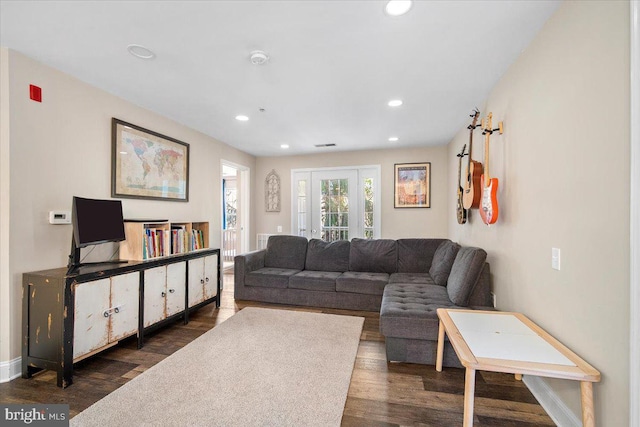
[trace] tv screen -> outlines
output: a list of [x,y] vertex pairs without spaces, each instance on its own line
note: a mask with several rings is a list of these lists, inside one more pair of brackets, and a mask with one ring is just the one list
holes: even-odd
[[125,234],[121,200],[104,200],[83,198],[74,196],[72,218],[74,232],[74,236],[76,247],[80,248],[90,245],[108,242],[116,242],[125,240]]

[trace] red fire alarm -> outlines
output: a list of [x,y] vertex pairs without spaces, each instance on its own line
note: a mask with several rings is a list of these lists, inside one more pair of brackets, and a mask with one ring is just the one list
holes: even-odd
[[42,89],[39,87],[34,85],[30,85],[29,87],[30,99],[35,101],[38,102],[42,102]]

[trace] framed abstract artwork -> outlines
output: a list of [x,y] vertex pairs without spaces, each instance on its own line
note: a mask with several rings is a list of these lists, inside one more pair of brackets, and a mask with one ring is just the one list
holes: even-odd
[[394,165],[394,208],[430,208],[430,162],[426,163],[407,163]]
[[113,118],[112,125],[112,197],[148,199],[187,202],[189,194],[189,144],[132,124]]

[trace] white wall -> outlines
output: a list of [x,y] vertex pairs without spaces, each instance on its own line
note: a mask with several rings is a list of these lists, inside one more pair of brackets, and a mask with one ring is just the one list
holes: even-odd
[[[489,228],[481,222],[478,212],[473,210],[469,224],[457,225],[453,207],[449,213],[449,237],[465,245],[476,245],[487,249],[499,309],[524,313],[602,372],[602,381],[594,386],[597,426],[627,426],[629,421],[629,167],[630,144],[629,91],[629,2],[588,1],[563,3],[534,40],[491,91],[482,113],[493,112],[494,119],[504,121],[504,136],[494,135],[491,140],[491,174],[499,179],[500,220]],[[579,383],[573,381],[549,380],[551,388],[575,414],[580,415]],[[468,140],[468,131],[464,128],[449,145],[449,206],[454,206],[457,164],[454,156]],[[561,248],[561,271],[551,270],[551,247]],[[476,160],[482,160],[482,141],[476,153]],[[485,40],[483,46],[491,46],[491,40]]]
[[[21,277],[23,272],[65,266],[69,250],[72,230],[70,226],[49,224],[47,214],[52,209],[70,210],[73,195],[110,199],[111,155],[111,118],[115,117],[190,144],[190,180],[189,203],[122,199],[125,218],[159,217],[180,221],[209,221],[211,247],[219,247],[221,223],[221,158],[254,168],[255,158],[173,121],[141,108],[28,58],[17,52],[3,50],[3,59],[8,56],[9,123],[6,123],[3,109],[2,135],[9,132],[10,162],[10,192],[9,279],[0,283],[0,298],[9,295],[10,315],[10,340],[6,335],[5,325],[0,329],[3,361],[20,356],[21,314]],[[43,103],[29,100],[29,83],[42,87]],[[2,257],[2,271],[7,272],[6,258]],[[3,167],[6,141],[2,139]],[[8,181],[2,176],[3,195]],[[3,108],[6,101],[3,84]],[[6,208],[3,200],[3,222]],[[3,243],[1,255],[7,249]]]
[[[291,233],[291,169],[375,165],[381,165],[381,219],[381,238],[423,237],[446,237],[447,227],[447,148],[447,146],[418,148],[319,153],[314,155],[271,157],[261,157],[256,160],[254,207],[256,218],[256,233],[276,234],[278,225],[283,226],[283,234]],[[431,162],[431,208],[394,209],[394,163],[421,163]],[[264,204],[265,196],[265,180],[267,175],[273,169],[281,176],[281,212],[266,212]]]

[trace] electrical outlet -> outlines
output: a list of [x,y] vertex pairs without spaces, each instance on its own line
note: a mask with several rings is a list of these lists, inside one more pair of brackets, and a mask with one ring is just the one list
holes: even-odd
[[497,307],[497,301],[496,294],[493,292],[491,292],[491,296],[494,309],[495,308]]
[[561,252],[559,248],[552,248],[552,252],[551,263],[552,268],[556,270],[560,270],[561,268]]
[[282,230],[282,226],[278,225],[277,228],[277,232],[280,233],[281,233],[283,229]]

